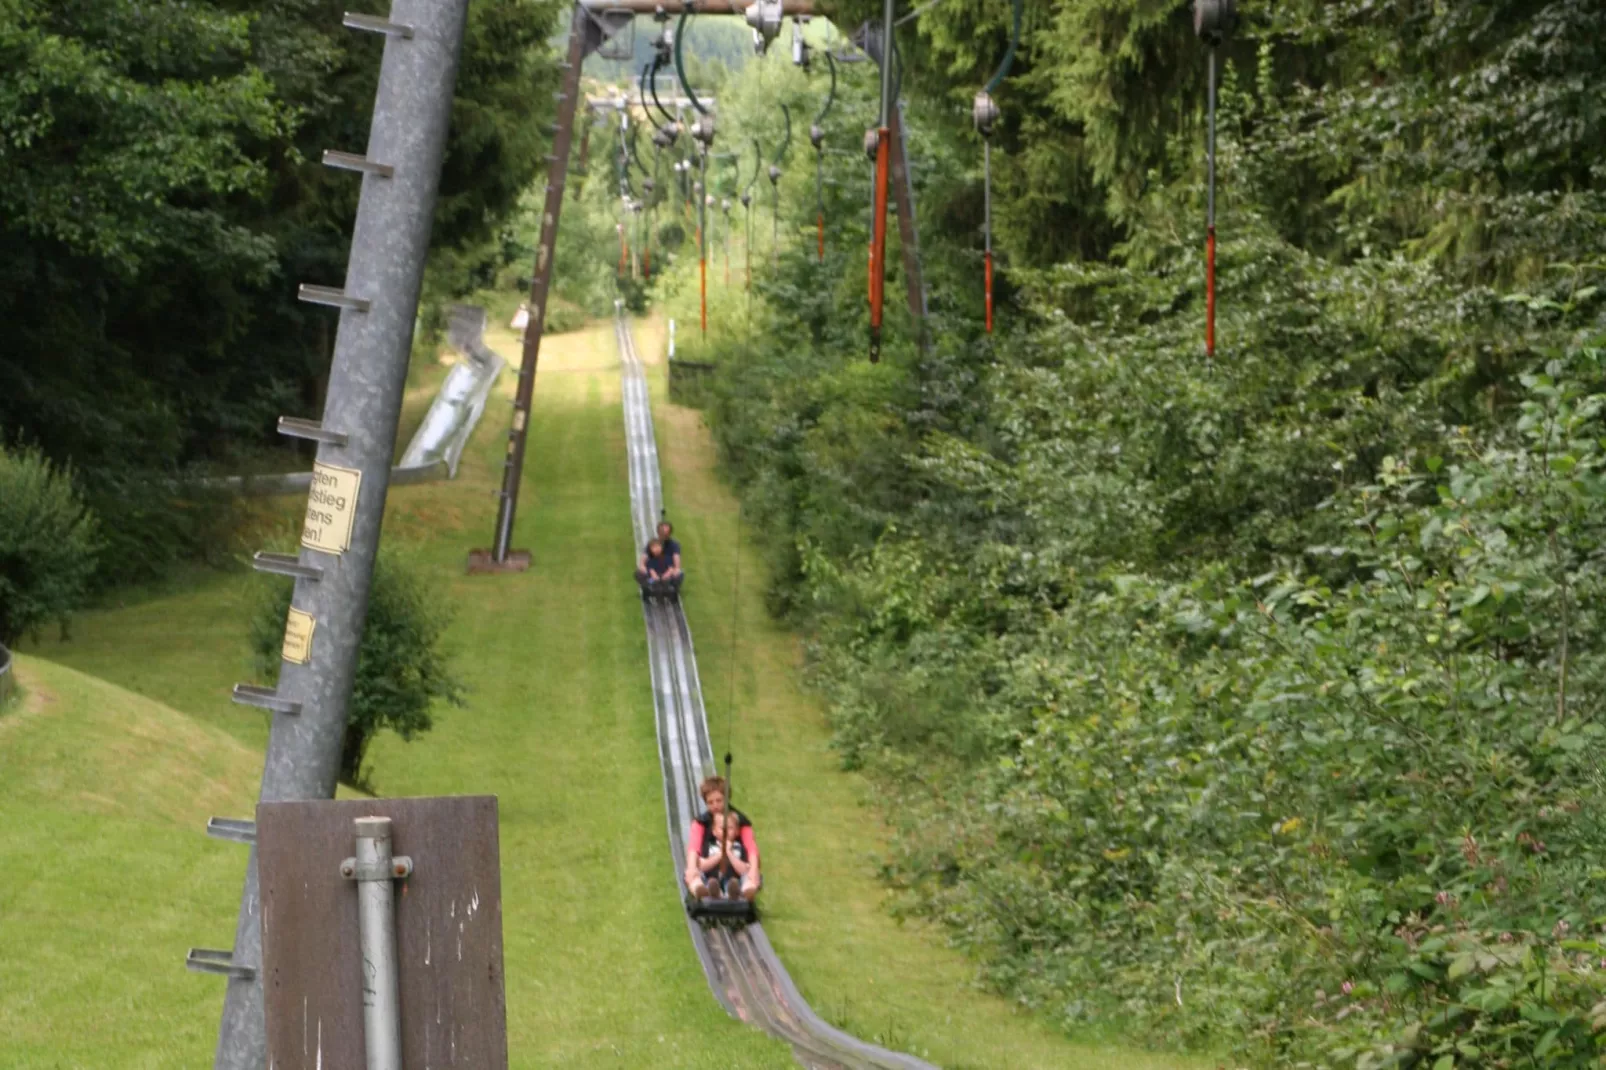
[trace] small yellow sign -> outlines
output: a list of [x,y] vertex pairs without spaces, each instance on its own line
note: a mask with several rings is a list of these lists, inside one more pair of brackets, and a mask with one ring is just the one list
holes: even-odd
[[295,664],[306,664],[310,661],[316,620],[312,615],[291,606],[288,614],[282,652],[283,660]]
[[333,554],[343,554],[350,545],[361,478],[361,471],[319,463],[314,465],[301,542],[303,546]]

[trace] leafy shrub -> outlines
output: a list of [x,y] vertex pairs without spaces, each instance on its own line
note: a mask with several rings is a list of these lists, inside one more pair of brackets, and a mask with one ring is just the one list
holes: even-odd
[[[440,700],[461,706],[464,691],[442,642],[451,617],[440,598],[416,574],[392,555],[381,553],[376,566],[359,653],[339,768],[340,781],[363,790],[372,790],[371,770],[363,767],[369,745],[381,730],[390,729],[409,742],[433,726],[432,710]],[[290,585],[280,584],[258,606],[251,620],[251,646],[260,674],[272,682],[278,679],[285,622],[293,593]]]
[[[743,410],[733,393],[717,411],[764,519],[796,531],[795,606],[817,606],[814,675],[831,697],[839,747],[892,784],[903,834],[887,868],[911,908],[945,920],[987,964],[992,981],[1071,1024],[1133,1018],[1172,1040],[1233,1047],[1254,1064],[1385,1066],[1595,1065],[1606,1015],[1599,843],[1606,756],[1606,563],[1600,555],[1606,524],[1606,353],[1583,345],[1521,378],[1522,396],[1498,426],[1419,436],[1440,449],[1380,458],[1373,478],[1338,488],[1307,518],[1247,477],[1232,494],[1240,515],[1180,539],[1179,522],[1199,520],[1203,490],[1148,460],[1139,427],[1148,393],[1132,390],[1127,405],[1067,401],[1062,384],[1094,379],[1083,364],[1044,373],[999,369],[991,450],[943,434],[861,455],[870,437],[830,407],[860,402],[814,376],[786,388],[828,401],[799,432],[779,433],[797,401]],[[1189,464],[1291,472],[1305,464],[1298,446],[1255,455],[1241,440]],[[1281,517],[1278,545],[1312,533],[1327,540],[1267,555],[1268,523],[1235,538],[1247,517]],[[869,548],[836,528],[879,500],[880,525],[863,515]],[[869,466],[905,466],[911,489],[904,498]],[[1089,445],[1112,423],[1125,455]],[[1185,390],[1171,389],[1161,415],[1187,404]],[[1116,380],[1138,372],[1111,361],[1102,374]],[[1260,435],[1280,413],[1244,419]],[[1272,558],[1258,576],[1242,566]]]
[[71,611],[81,603],[96,567],[100,543],[97,520],[81,499],[69,470],[55,468],[37,451],[9,452],[0,448],[0,643],[10,645],[24,635],[36,634],[43,624],[55,620],[65,627]]

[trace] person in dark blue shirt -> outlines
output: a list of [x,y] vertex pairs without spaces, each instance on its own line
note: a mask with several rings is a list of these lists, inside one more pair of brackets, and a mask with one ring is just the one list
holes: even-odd
[[659,540],[663,545],[664,551],[673,559],[673,574],[678,577],[684,572],[681,559],[681,545],[672,537],[673,525],[667,521],[661,521],[657,528],[657,535]]
[[657,526],[657,536],[648,543],[639,560],[636,576],[645,598],[656,597],[677,598],[684,576],[681,561],[681,546],[672,536],[673,528],[669,522],[663,521]]
[[675,567],[675,558],[668,553],[662,541],[654,537],[647,545],[638,563],[636,578],[644,598],[671,597],[678,593],[680,575]]

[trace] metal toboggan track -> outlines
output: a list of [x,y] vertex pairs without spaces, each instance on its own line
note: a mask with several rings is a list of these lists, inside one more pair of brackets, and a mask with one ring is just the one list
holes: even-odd
[[[688,931],[713,993],[729,1013],[790,1043],[801,1066],[823,1070],[935,1070],[929,1063],[861,1041],[822,1021],[801,996],[768,940],[760,923],[735,928],[719,925],[707,927],[688,917]],[[658,740],[665,795],[672,886],[678,903],[682,899],[681,872],[689,826],[701,808],[697,788],[701,778],[715,767],[691,636],[679,604],[644,604]],[[652,537],[659,519],[662,499],[658,458],[645,376],[627,323],[620,315],[615,323],[622,364],[623,397],[635,545],[642,546]]]

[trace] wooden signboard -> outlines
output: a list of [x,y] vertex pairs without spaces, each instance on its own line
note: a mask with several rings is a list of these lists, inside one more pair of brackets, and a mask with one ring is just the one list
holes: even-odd
[[495,796],[458,797],[263,803],[257,807],[257,845],[260,885],[268,1065],[279,1070],[364,1067],[363,994],[356,883],[341,876],[340,864],[354,853],[354,819],[368,815],[393,819],[393,853],[412,857],[413,875],[396,883],[395,903],[403,1066],[506,1070],[507,1054],[497,807]]

